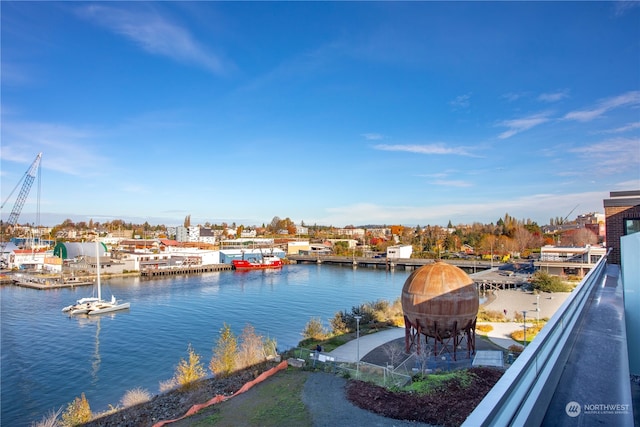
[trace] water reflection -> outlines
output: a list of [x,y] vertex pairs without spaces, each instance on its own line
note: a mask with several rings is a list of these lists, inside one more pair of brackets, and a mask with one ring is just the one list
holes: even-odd
[[[155,393],[159,390],[159,382],[170,378],[187,345],[191,343],[205,361],[209,360],[221,327],[226,321],[238,336],[247,323],[253,325],[257,333],[277,340],[279,350],[295,346],[301,338],[301,332],[311,317],[320,317],[325,323],[338,311],[379,299],[396,300],[408,273],[403,271],[392,272],[311,265],[305,266],[292,265],[278,272],[248,272],[241,274],[226,272],[152,280],[126,278],[109,280],[108,284],[118,296],[132,303],[132,310],[96,316],[68,318],[59,308],[86,295],[87,289],[64,289],[47,292],[9,286],[0,287],[2,346],[2,425],[27,426],[51,410],[65,405],[84,392],[94,411],[106,410],[110,404],[116,404],[128,389],[143,387]],[[33,352],[34,343],[46,351]],[[25,311],[24,306],[37,307],[37,311]]]

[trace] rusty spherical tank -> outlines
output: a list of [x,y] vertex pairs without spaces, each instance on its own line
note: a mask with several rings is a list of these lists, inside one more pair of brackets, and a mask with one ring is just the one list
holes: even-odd
[[473,281],[462,269],[444,262],[437,262],[433,264],[426,265],[414,271],[406,280],[402,292],[401,301],[404,314],[411,326],[419,330],[424,335],[432,337],[447,338],[473,326],[478,313],[479,299],[477,289]]

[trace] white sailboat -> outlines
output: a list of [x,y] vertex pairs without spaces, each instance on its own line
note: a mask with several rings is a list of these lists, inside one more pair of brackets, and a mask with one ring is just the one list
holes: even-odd
[[94,315],[128,309],[130,308],[130,303],[118,302],[113,294],[110,301],[102,300],[101,288],[99,244],[96,238],[96,262],[97,272],[96,277],[97,293],[97,297],[88,297],[77,300],[75,304],[70,305],[63,308],[62,311],[74,315],[84,314],[89,315]]

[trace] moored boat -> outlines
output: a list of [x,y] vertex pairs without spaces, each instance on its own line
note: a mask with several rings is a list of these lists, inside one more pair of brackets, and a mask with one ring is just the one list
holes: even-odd
[[277,269],[282,268],[283,264],[282,260],[279,257],[271,255],[264,255],[258,260],[232,260],[232,264],[236,270],[248,270],[271,269]]
[[70,305],[63,308],[62,311],[70,314],[71,315],[81,315],[79,314],[94,315],[128,309],[130,308],[130,303],[118,302],[113,294],[110,301],[102,300],[101,290],[100,269],[100,258],[97,239],[96,241],[96,262],[97,272],[96,279],[97,297],[88,297],[77,300],[75,304]]

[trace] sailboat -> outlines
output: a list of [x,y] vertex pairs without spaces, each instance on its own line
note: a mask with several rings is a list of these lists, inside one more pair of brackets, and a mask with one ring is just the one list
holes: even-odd
[[63,308],[62,311],[73,315],[85,314],[88,315],[94,315],[128,309],[130,308],[130,303],[118,302],[113,294],[110,301],[102,300],[101,288],[99,244],[96,238],[96,262],[97,272],[96,277],[97,297],[88,297],[77,300],[75,304],[70,305]]

